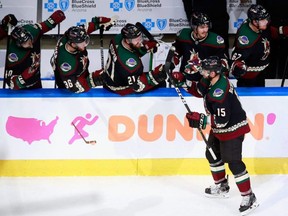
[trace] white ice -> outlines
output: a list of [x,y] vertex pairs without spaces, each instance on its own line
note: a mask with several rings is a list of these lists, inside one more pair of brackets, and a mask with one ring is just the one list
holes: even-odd
[[[212,183],[211,176],[157,176],[153,177],[137,176],[127,176],[123,177],[26,177],[0,178],[0,216],[191,216],[195,215],[206,216],[227,216],[240,215],[238,209],[242,198],[241,197],[234,182],[234,178],[230,176],[230,198],[226,199],[216,199],[206,198],[203,194],[204,188]],[[254,216],[282,216],[287,215],[288,209],[288,197],[287,193],[288,181],[288,175],[256,175],[251,177],[252,188],[260,204],[258,208],[249,215]]]

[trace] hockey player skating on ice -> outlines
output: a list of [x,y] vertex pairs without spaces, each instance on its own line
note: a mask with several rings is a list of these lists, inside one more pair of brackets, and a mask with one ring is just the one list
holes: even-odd
[[272,38],[276,39],[282,36],[283,37],[288,36],[288,26],[284,26],[276,27],[270,25],[270,15],[266,9],[262,6],[253,4],[248,10],[247,14],[248,18],[241,26],[238,30],[236,35],[233,49],[232,54],[232,59],[231,72],[237,79],[237,87],[265,87],[265,79],[266,73],[269,73],[270,55],[270,42]]
[[43,34],[49,31],[55,27],[65,19],[65,14],[60,10],[53,13],[48,19],[40,23],[32,24],[28,24],[21,26],[16,26],[11,33],[11,38],[10,43],[8,47],[7,64],[5,70],[5,81],[11,89],[15,90],[22,89],[31,89],[42,88],[40,73],[40,41]]
[[100,29],[101,25],[106,26],[107,31],[113,24],[109,25],[111,19],[106,17],[94,17],[91,22],[89,22],[85,25],[77,26],[73,26],[68,29],[65,33],[63,37],[58,40],[55,50],[50,62],[53,69],[55,75],[55,79],[57,87],[61,89],[66,89],[74,93],[81,93],[86,92],[93,88],[97,86],[102,86],[103,82],[102,74],[103,70],[98,70],[90,74],[88,69],[89,65],[89,61],[88,54],[86,47],[88,46],[90,39],[89,35],[96,30]]
[[133,24],[129,23],[122,27],[121,34],[116,35],[114,39],[112,39],[110,43],[109,48],[108,58],[106,66],[106,75],[104,87],[109,90],[121,95],[125,95],[133,93],[139,93],[147,91],[156,87],[162,82],[164,81],[167,77],[162,64],[159,65],[152,70],[147,72],[142,71],[144,68],[142,62],[141,57],[149,52],[153,52],[157,51],[157,41],[142,40],[142,33],[140,28]]
[[6,37],[8,33],[8,25],[15,26],[17,25],[18,21],[14,15],[13,14],[9,14],[5,16],[2,20],[0,24],[0,39],[2,39]]
[[[188,91],[196,97],[203,97],[204,101],[204,105],[206,112],[210,117],[211,130],[209,136],[208,141],[212,148],[217,158],[215,161],[207,149],[206,153],[206,157],[210,165],[210,168],[215,184],[205,189],[205,194],[209,197],[214,197],[225,198],[229,196],[229,187],[226,175],[224,163],[228,163],[229,168],[233,174],[238,188],[242,197],[242,201],[239,210],[241,215],[245,215],[258,206],[255,195],[251,188],[249,175],[246,169],[246,166],[242,160],[242,144],[244,137],[250,130],[245,112],[242,107],[236,92],[233,86],[226,77],[221,72],[222,68],[221,61],[217,56],[212,56],[202,61],[202,69],[201,73],[204,77],[197,84],[192,86]],[[190,127],[204,129],[206,128],[207,118],[206,114],[195,112],[185,114]]]
[[221,36],[214,33],[208,30],[210,29],[212,24],[210,18],[206,14],[199,12],[194,12],[191,17],[191,21],[190,22],[191,28],[185,28],[179,31],[176,38],[175,42],[172,44],[176,49],[173,60],[174,65],[178,65],[180,62],[180,72],[174,72],[172,76],[176,76],[176,80],[178,80],[177,75],[181,76],[180,73],[184,74],[187,80],[199,81],[202,77],[199,71],[201,68],[201,60],[213,55],[219,57],[223,66],[223,70],[228,73],[228,58],[226,54],[225,44],[224,40]]

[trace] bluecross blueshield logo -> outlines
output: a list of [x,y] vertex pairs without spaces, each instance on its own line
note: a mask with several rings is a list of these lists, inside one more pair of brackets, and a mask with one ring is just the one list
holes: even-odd
[[83,25],[87,24],[86,23],[86,19],[82,18],[84,19],[80,19],[79,23],[78,21],[76,25],[78,26]]
[[48,0],[48,2],[46,3],[44,3],[44,8],[47,9],[48,12],[53,12],[56,8],[57,10],[57,3],[54,2],[54,0]]
[[165,28],[167,25],[167,19],[157,19],[156,24],[159,30],[161,30],[165,29]]
[[110,8],[112,8],[114,12],[119,12],[122,7],[123,9],[123,3],[122,3],[118,0],[112,0],[114,1],[110,3]]
[[144,23],[142,23],[145,27],[146,29],[150,31],[154,26],[155,28],[155,22],[154,22],[150,19],[146,19]]
[[238,29],[243,22],[245,20],[240,18],[235,22],[234,23],[234,28]]
[[135,0],[125,0],[124,4],[126,9],[129,11],[131,11],[135,6]]
[[59,6],[62,11],[66,11],[69,7],[70,2],[68,1],[70,0],[60,0],[59,2]]

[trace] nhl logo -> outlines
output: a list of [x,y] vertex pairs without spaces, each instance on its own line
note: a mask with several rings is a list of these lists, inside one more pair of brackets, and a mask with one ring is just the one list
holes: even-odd
[[167,19],[157,19],[156,23],[158,28],[161,30],[165,29],[165,28],[167,25]]
[[135,0],[125,0],[125,4],[124,2],[125,8],[129,11],[131,11],[135,6]]
[[62,11],[66,11],[68,9],[69,5],[69,0],[60,0],[59,2],[59,6]]

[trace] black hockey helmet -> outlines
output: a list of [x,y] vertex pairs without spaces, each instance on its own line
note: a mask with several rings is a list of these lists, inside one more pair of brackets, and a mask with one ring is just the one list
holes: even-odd
[[255,20],[257,21],[267,19],[269,22],[270,18],[270,14],[268,12],[262,5],[252,4],[248,10],[247,15],[250,21]]
[[121,33],[123,37],[123,38],[128,39],[133,39],[139,37],[142,33],[140,29],[135,25],[130,23],[128,23],[121,29]]
[[26,30],[23,26],[16,26],[11,33],[11,37],[16,41],[16,45],[20,47],[22,43],[23,43],[29,40],[33,40],[33,38],[30,32]]
[[88,35],[85,30],[84,26],[72,26],[74,27],[70,27],[65,33],[66,38],[67,38],[69,43],[81,43],[85,41],[88,45],[90,39]]
[[221,59],[217,56],[211,56],[205,59],[201,62],[202,70],[207,70],[211,72],[212,71],[217,72],[215,73],[220,74],[221,72],[222,66]]
[[192,13],[190,23],[191,27],[193,30],[197,27],[201,25],[207,24],[210,29],[212,26],[212,24],[210,18],[204,13],[195,11],[195,12]]

